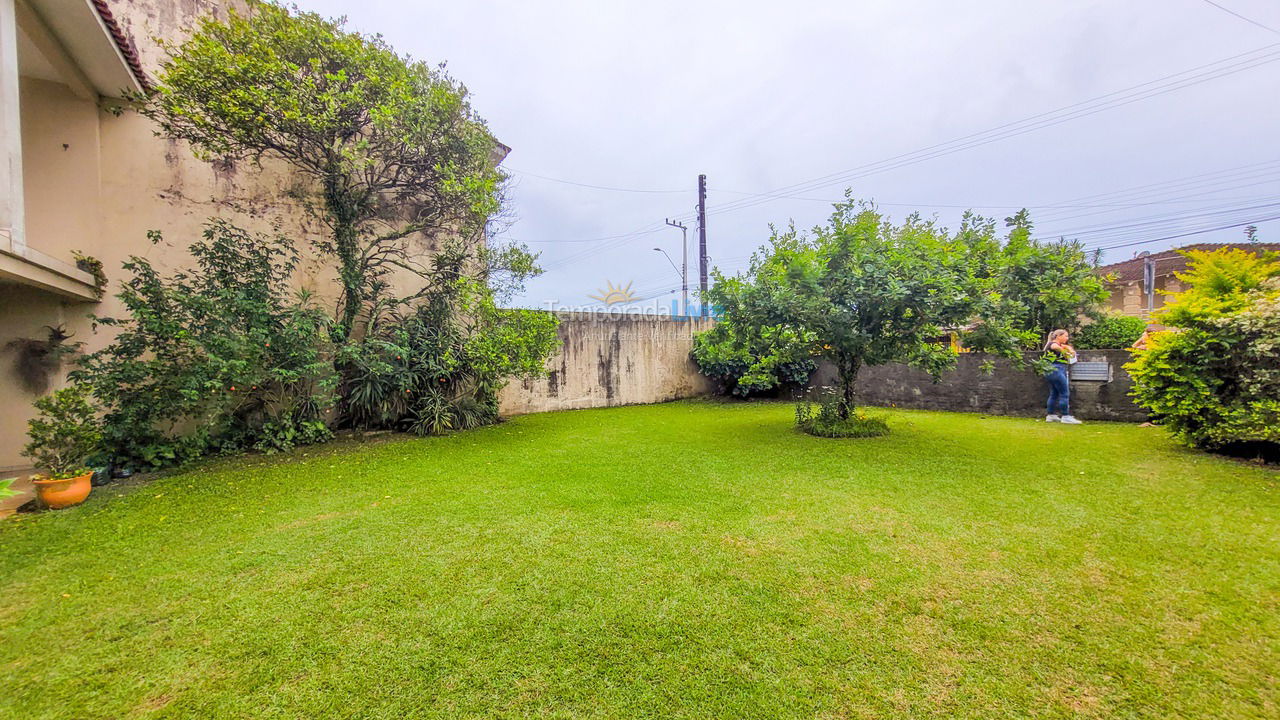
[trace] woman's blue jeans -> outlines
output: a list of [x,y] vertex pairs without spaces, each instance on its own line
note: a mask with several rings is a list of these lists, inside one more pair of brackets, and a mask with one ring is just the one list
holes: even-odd
[[1064,416],[1069,414],[1069,394],[1070,390],[1068,370],[1068,365],[1064,363],[1054,363],[1052,371],[1047,375],[1049,386],[1049,393],[1047,407],[1047,414]]

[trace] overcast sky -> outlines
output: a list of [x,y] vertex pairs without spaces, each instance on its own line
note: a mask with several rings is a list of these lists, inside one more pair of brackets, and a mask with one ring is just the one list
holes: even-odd
[[[473,104],[512,151],[505,164],[512,171],[511,224],[502,235],[540,252],[547,271],[516,302],[533,307],[586,305],[608,281],[665,303],[679,294],[679,275],[653,247],[663,247],[680,264],[680,232],[662,225],[665,217],[692,216],[699,172],[708,175],[708,250],[714,266],[736,271],[768,236],[770,223],[821,224],[847,186],[898,219],[914,209],[954,226],[966,206],[1001,219],[1022,205],[1031,207],[1039,235],[1077,237],[1089,246],[1108,246],[1105,262],[1189,242],[1243,240],[1241,227],[1139,244],[1134,243],[1280,215],[1280,1],[1214,0],[1239,18],[1205,0],[898,0],[757,2],[565,0],[538,1],[299,0],[302,7],[330,15],[346,14],[353,29],[383,35],[398,51],[447,66],[473,92]],[[696,227],[690,219],[689,280],[697,285]],[[1280,241],[1280,221],[1259,222],[1261,240]],[[976,135],[966,147],[943,144],[1005,126],[1006,136]],[[1046,113],[1102,97],[1102,101],[1054,114]],[[937,157],[907,154],[940,145]],[[1011,124],[1037,116],[1044,127]],[[906,155],[890,168],[874,163]]]

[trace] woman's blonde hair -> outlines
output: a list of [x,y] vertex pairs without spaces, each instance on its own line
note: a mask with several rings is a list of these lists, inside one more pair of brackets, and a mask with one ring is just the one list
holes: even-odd
[[1055,329],[1048,334],[1048,338],[1043,349],[1048,350],[1051,344],[1055,342],[1057,338],[1067,334],[1066,329]]

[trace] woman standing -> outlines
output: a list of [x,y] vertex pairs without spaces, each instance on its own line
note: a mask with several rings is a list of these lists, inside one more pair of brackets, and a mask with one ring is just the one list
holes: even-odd
[[1082,424],[1069,413],[1069,395],[1070,389],[1068,367],[1075,361],[1076,352],[1069,342],[1069,335],[1065,329],[1051,331],[1044,351],[1051,356],[1052,369],[1047,376],[1049,387],[1046,422],[1060,422],[1066,424]]

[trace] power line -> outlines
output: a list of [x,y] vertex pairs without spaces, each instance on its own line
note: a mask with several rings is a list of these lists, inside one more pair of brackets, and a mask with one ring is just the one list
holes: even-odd
[[[1179,193],[1234,182],[1242,178],[1251,179],[1259,174],[1266,175],[1280,171],[1280,158],[1197,174],[1071,198],[1060,202],[1067,203],[1088,202],[1104,200],[1124,200],[1153,199],[1161,203],[1168,198],[1185,198],[1189,195],[1170,195],[1166,193]],[[1037,217],[1037,221],[1059,220],[1070,213],[1050,212]],[[1232,186],[1218,190],[1222,191],[1239,188]]]
[[1188,214],[1177,214],[1166,216],[1157,216],[1141,219],[1135,222],[1109,226],[1096,226],[1075,231],[1067,231],[1054,234],[1076,237],[1115,234],[1119,231],[1129,231],[1202,218],[1206,218],[1237,213],[1255,213],[1261,210],[1270,210],[1280,206],[1280,201],[1253,206],[1229,208],[1213,211]]
[[1242,227],[1253,224],[1280,219],[1280,214],[1267,217],[1258,218],[1225,225],[1157,238],[1123,243],[1101,247],[1095,249],[1107,250],[1182,238],[1227,229]]
[[[1203,203],[1207,200],[1165,200],[1124,203],[1082,204],[1049,204],[1045,205],[1023,204],[980,204],[976,203],[960,204],[909,202],[891,202],[869,197],[868,201],[877,206],[919,208],[940,208],[978,210],[1015,210],[1019,209],[1038,210],[1059,210],[1112,208],[1106,212],[1156,205],[1184,203]],[[843,202],[844,198],[839,199],[794,196],[787,199],[792,199],[832,204]],[[759,195],[755,193],[718,189],[717,192],[746,195]]]
[[580,187],[604,191],[653,194],[664,194],[687,193],[687,189],[670,190],[662,189],[646,189],[615,187],[592,184],[556,178],[518,169],[508,166],[503,166],[508,170],[523,175],[547,181]]
[[1206,3],[1237,18],[1274,33],[1280,35],[1280,31],[1273,28],[1260,22],[1245,16],[1230,9],[1212,0],[1202,0]]
[[[899,168],[1063,123],[1206,82],[1280,60],[1280,42],[1264,47],[1059,108],[907,153],[759,194],[759,197],[732,202],[705,214],[710,215],[738,210],[791,196],[782,193],[802,192]],[[616,247],[629,238],[654,231],[647,226],[640,231],[624,234],[600,247],[578,253],[549,264],[546,269],[563,267],[581,260],[609,247]],[[589,186],[584,183],[570,183]]]
[[792,194],[881,173],[1056,125],[1213,80],[1280,60],[1280,42],[1264,47],[1059,108],[913,151],[762,193],[763,198],[735,201],[722,206],[707,214],[729,212],[765,203],[773,199],[789,199]]

